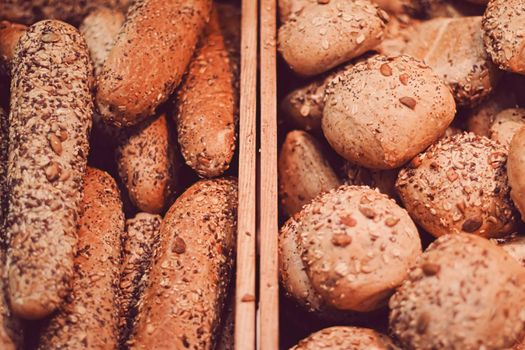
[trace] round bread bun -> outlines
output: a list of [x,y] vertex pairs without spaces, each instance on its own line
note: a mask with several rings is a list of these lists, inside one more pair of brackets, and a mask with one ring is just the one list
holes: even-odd
[[525,3],[521,0],[491,0],[488,5],[484,14],[482,23],[484,32],[484,41],[487,52],[491,57],[494,63],[498,65],[501,69],[521,74],[525,74],[525,37],[523,34],[523,24],[525,20]]
[[489,137],[493,140],[498,142],[507,147],[509,146],[515,133],[522,127],[525,126],[525,109],[517,108],[512,108],[504,110],[497,114],[491,127],[490,132],[491,136]]
[[507,171],[509,184],[511,188],[511,198],[521,214],[522,219],[525,218],[525,127],[523,127],[514,135],[509,148]]
[[469,133],[466,133],[443,139],[433,145],[424,153],[414,158],[410,164],[400,172],[396,185],[400,198],[413,219],[427,231],[436,237],[451,233],[468,233],[491,238],[501,237],[514,232],[518,221],[509,195],[510,189],[508,185],[506,172],[507,150],[497,142]]
[[525,291],[522,287],[525,282],[525,269],[502,249],[488,240],[474,235],[460,234],[443,236],[430,245],[411,272],[409,277],[391,298],[389,304],[391,311],[389,318],[390,329],[405,350],[456,349],[482,349],[493,350],[510,348],[524,335],[525,317]]
[[296,345],[289,350],[361,350],[365,349],[370,350],[393,350],[398,349],[388,337],[371,329],[363,328],[338,326],[324,329],[314,333],[302,340]]
[[[384,306],[393,291],[406,278],[408,269],[421,253],[421,244],[417,229],[406,211],[386,196],[368,187],[343,185],[337,189],[319,196],[286,223],[281,230],[280,247],[281,274],[284,286],[292,296],[298,295],[312,304],[322,302],[329,307],[339,310],[363,312],[372,311]],[[289,278],[295,278],[297,289],[288,285]],[[291,257],[286,254],[295,251],[296,257]],[[302,266],[298,259],[300,255],[302,259]]]
[[322,127],[326,138],[337,153],[355,164],[374,169],[393,169],[399,167],[439,139],[451,123],[456,112],[454,99],[449,89],[431,69],[419,61],[408,56],[389,58],[382,56],[374,56],[368,60],[360,63],[345,72],[327,91],[327,100],[323,111]]

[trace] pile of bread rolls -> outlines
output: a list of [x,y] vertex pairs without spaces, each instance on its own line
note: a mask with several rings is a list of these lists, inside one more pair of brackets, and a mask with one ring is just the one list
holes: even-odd
[[11,0],[0,3],[0,232],[0,349],[197,349],[232,348],[231,302],[237,215],[237,183],[233,161],[236,148],[240,30],[240,8],[236,4],[215,3],[210,0],[115,0],[75,1]]
[[[521,0],[279,0],[278,50],[280,54],[279,81],[281,139],[279,159],[279,188],[282,225],[279,236],[280,279],[285,295],[284,317],[292,321],[281,327],[283,346],[295,349],[449,349],[474,350],[519,349],[525,346],[525,229],[525,108],[525,29],[525,2]],[[295,332],[285,329],[295,323]]]

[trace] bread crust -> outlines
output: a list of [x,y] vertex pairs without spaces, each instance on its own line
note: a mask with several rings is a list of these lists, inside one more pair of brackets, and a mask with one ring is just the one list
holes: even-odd
[[86,44],[78,31],[73,27],[62,22],[52,20],[40,22],[30,27],[19,40],[12,70],[9,157],[10,208],[7,232],[10,247],[7,257],[9,296],[12,311],[21,318],[35,319],[44,317],[56,309],[68,292],[70,279],[73,274],[73,259],[76,242],[76,233],[83,180],[89,148],[88,137],[91,126],[93,104],[91,95],[92,67]]
[[199,36],[209,18],[211,7],[211,0],[138,0],[133,4],[128,12],[126,20],[114,45],[106,60],[101,73],[97,78],[97,86],[96,101],[99,112],[108,123],[118,126],[131,126],[154,114],[157,107],[168,99],[180,82],[193,53]]
[[16,45],[18,41],[22,35],[27,29],[26,25],[11,22],[3,20],[4,21],[0,21],[0,75],[3,75],[5,77],[10,77],[11,73],[11,64],[14,58],[15,53]]
[[164,219],[161,228],[159,248],[150,275],[150,281],[138,308],[138,316],[134,334],[129,343],[131,349],[212,349],[231,278],[236,225],[237,185],[235,180],[228,179],[200,180],[182,194],[169,210]]
[[525,126],[525,109],[517,108],[511,108],[502,111],[496,115],[493,123],[490,129],[490,138],[493,140],[498,142],[506,147],[509,147],[513,137],[517,131],[519,131],[521,127]]
[[240,27],[240,12],[232,6],[215,6],[212,11],[211,18],[206,28],[202,39],[188,68],[187,73],[177,95],[177,110],[176,121],[180,148],[187,165],[191,167],[201,177],[209,178],[222,175],[230,166],[236,146],[236,127],[238,119],[239,85],[239,59],[240,39],[239,35],[232,35],[231,28],[237,32]]
[[524,176],[525,172],[525,129],[523,126],[513,137],[510,145],[507,168],[508,179],[511,190],[510,194],[513,201],[521,214],[521,218],[525,218],[525,180]]

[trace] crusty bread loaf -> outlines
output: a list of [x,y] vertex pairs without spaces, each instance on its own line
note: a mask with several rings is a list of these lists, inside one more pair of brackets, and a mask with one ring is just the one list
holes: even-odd
[[11,90],[9,172],[10,192],[7,236],[11,242],[7,257],[9,293],[11,306],[14,313],[24,318],[41,318],[55,310],[67,293],[69,281],[73,274],[73,258],[76,242],[76,233],[83,179],[89,147],[88,136],[91,124],[93,106],[91,93],[92,67],[85,41],[75,28],[62,22],[52,20],[40,22],[30,27],[20,39],[13,64]]
[[482,16],[477,17],[441,18],[423,22],[415,28],[412,36],[404,49],[404,53],[421,60],[427,64],[448,84],[454,95],[457,104],[461,106],[473,106],[490,94],[501,76],[500,72],[492,62],[485,50],[483,42],[483,34],[481,26]]
[[130,8],[124,25],[112,49],[107,58],[101,73],[97,78],[98,82],[96,100],[99,111],[106,121],[117,126],[130,126],[154,114],[158,105],[167,100],[173,91],[179,84],[193,53],[197,40],[209,17],[212,0],[137,0]]
[[154,349],[213,349],[217,331],[231,277],[236,226],[237,185],[235,180],[225,179],[199,181],[182,194],[167,213],[161,226],[159,248],[150,275],[150,282],[138,307],[138,317],[134,334],[129,343],[131,348],[139,350]]
[[95,10],[85,17],[79,28],[87,43],[94,66],[96,77],[100,74],[105,61],[124,22],[125,18],[124,13],[116,9],[111,9],[104,7],[102,7]]
[[7,21],[0,21],[0,74],[4,76],[11,76],[11,64],[14,58],[15,53],[16,45],[18,41],[22,35],[27,29],[25,25],[14,23]]
[[123,11],[131,4],[132,0],[91,0],[87,1],[71,0],[3,0],[0,4],[0,19],[5,19],[30,25],[40,20],[49,19],[54,19],[67,21],[75,24],[79,24],[85,15],[102,6]]
[[295,130],[288,133],[280,152],[278,165],[279,179],[279,190],[280,200],[284,210],[288,216],[292,216],[296,213],[300,211],[302,207],[320,194],[339,187],[342,183],[327,160],[319,143],[311,136],[307,132]]
[[130,335],[137,312],[136,308],[148,281],[150,269],[160,237],[161,216],[145,213],[138,213],[134,218],[126,221],[126,231],[123,240],[123,257],[120,272],[120,319],[119,323],[120,333],[120,345],[124,346]]
[[111,350],[116,349],[118,340],[118,318],[119,302],[118,287],[121,251],[121,239],[124,229],[124,216],[118,188],[113,178],[108,174],[98,169],[88,168],[84,180],[84,195],[82,203],[82,212],[79,224],[77,253],[75,257],[75,272],[72,285],[72,290],[66,301],[52,318],[42,334],[39,346],[39,350],[56,349],[74,349]]
[[[210,20],[194,56],[188,68],[187,74],[177,94],[177,103],[178,111],[176,118],[179,145],[186,163],[202,177],[209,178],[219,176],[225,172],[229,167],[233,157],[236,145],[236,127],[238,116],[239,85],[238,83],[240,42],[225,36],[227,27],[240,29],[240,13],[234,6],[223,7],[213,9]],[[221,12],[232,12],[228,19],[232,23],[227,23]]]
[[161,213],[170,202],[177,183],[176,171],[177,165],[176,150],[166,115],[162,113],[160,116],[147,120],[136,126],[125,131],[116,152],[116,156],[120,177],[128,191],[128,195],[135,206],[141,211],[156,214]]
[[525,139],[525,127],[522,127],[513,137],[509,147],[509,151],[507,169],[508,179],[511,190],[510,194],[513,201],[520,212],[522,218],[525,218]]

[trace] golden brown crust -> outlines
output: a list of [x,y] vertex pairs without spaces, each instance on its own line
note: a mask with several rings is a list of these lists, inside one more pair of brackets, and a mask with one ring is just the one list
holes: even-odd
[[323,154],[320,144],[314,138],[304,131],[291,131],[287,135],[280,152],[278,165],[279,177],[279,192],[282,206],[287,215],[291,216],[300,211],[302,207],[320,194],[335,188],[339,187],[342,183]]
[[130,126],[154,114],[158,105],[165,101],[179,84],[192,55],[199,36],[209,17],[211,6],[211,0],[176,0],[172,1],[158,0],[138,0],[131,6],[125,22],[97,80],[98,84],[96,98],[98,109],[106,122],[120,126]]
[[278,49],[292,70],[301,75],[308,76],[319,74],[362,54],[378,45],[382,39],[383,31],[389,16],[383,11],[379,9],[368,0],[357,0],[353,1],[341,0],[332,0],[324,4],[314,4],[305,7],[303,11],[295,17],[289,20],[279,28],[278,39]]
[[506,147],[508,147],[510,144],[514,135],[521,127],[525,126],[525,109],[517,108],[512,108],[504,110],[497,114],[492,125],[490,129],[490,138],[493,140],[498,142]]
[[322,121],[323,133],[335,151],[352,163],[372,169],[393,169],[399,167],[440,138],[451,123],[456,111],[454,99],[448,88],[429,67],[417,60],[408,56],[389,58],[378,55],[358,64],[344,72],[343,76],[331,86],[328,91]]
[[[211,19],[207,26],[200,44],[197,49],[177,96],[178,112],[176,118],[179,145],[186,163],[202,177],[209,178],[222,175],[229,167],[234,154],[236,143],[236,127],[238,116],[238,99],[239,48],[240,42],[226,36],[227,27],[239,29],[240,25],[240,14],[236,8],[223,6],[212,11]],[[232,23],[225,23],[219,12],[231,12],[227,19]]]
[[509,150],[509,155],[507,169],[508,178],[511,189],[511,198],[521,214],[522,218],[525,218],[525,140],[525,127],[522,127],[514,136],[511,142]]
[[400,172],[396,186],[402,201],[413,219],[427,231],[436,237],[447,234],[463,232],[492,238],[501,237],[514,232],[518,221],[509,195],[510,191],[506,175],[507,152],[505,147],[489,139],[469,133],[466,133],[443,139],[433,145],[425,152],[413,159],[411,163]]
[[138,317],[133,337],[129,342],[131,349],[212,349],[229,285],[232,269],[236,225],[237,185],[235,180],[216,179],[199,181],[182,194],[167,213],[161,226],[161,239],[151,272],[149,285],[138,307]]
[[110,175],[98,169],[88,168],[84,181],[84,197],[82,203],[82,212],[79,224],[78,239],[78,249],[75,259],[75,272],[71,293],[56,315],[52,318],[43,333],[39,345],[39,349],[84,349],[111,350],[116,348],[118,340],[118,312],[119,308],[118,287],[121,247],[121,238],[124,228],[124,215],[122,211],[122,204],[116,183]]
[[0,74],[6,76],[11,76],[11,64],[14,58],[15,54],[16,45],[18,41],[22,35],[27,29],[25,25],[14,23],[7,21],[0,21]]
[[170,202],[174,193],[177,182],[177,167],[176,150],[169,127],[167,117],[164,113],[157,117],[146,121],[128,130],[123,134],[122,139],[116,153],[116,158],[120,176],[128,191],[128,195],[135,206],[141,211],[156,214],[161,213]]
[[10,196],[7,234],[10,242],[7,259],[10,302],[13,312],[23,318],[41,318],[51,313],[66,295],[73,272],[73,259],[76,242],[76,234],[83,180],[89,148],[88,141],[93,106],[91,93],[92,69],[86,44],[78,31],[73,27],[62,22],[50,20],[40,22],[30,27],[20,39],[13,64],[11,90],[9,172]]
[[525,305],[525,293],[522,287],[525,280],[523,268],[499,247],[485,239],[474,235],[462,234],[442,236],[427,249],[416,266],[412,268],[409,277],[390,300],[390,328],[406,350],[427,350],[434,349],[467,350],[482,349],[493,350],[511,348],[524,333]]
[[457,104],[461,106],[472,106],[490,94],[501,76],[500,72],[491,61],[484,48],[481,25],[481,16],[475,17],[465,17],[452,19],[446,18],[440,18],[424,22],[419,25],[414,29],[414,33],[404,50],[405,54],[412,56],[425,62],[448,84],[454,95]]
[[371,329],[351,327],[333,327],[324,329],[312,334],[306,338],[302,340],[297,344],[289,350],[362,350],[366,349],[373,350],[393,350],[398,349],[388,337]]

